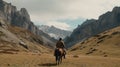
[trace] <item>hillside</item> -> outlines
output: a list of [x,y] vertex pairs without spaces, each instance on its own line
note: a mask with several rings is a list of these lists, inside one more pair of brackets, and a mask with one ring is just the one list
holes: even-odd
[[37,52],[39,53],[44,52],[48,52],[50,51],[48,47],[47,49],[48,46],[45,47],[45,45],[43,45],[43,40],[41,36],[37,36],[29,31],[25,29],[19,27],[13,26],[6,24],[7,23],[2,20],[0,20],[0,53],[11,53],[22,52],[26,51],[24,52]]
[[93,36],[105,31],[116,27],[119,26],[120,26],[120,18],[119,20],[120,16],[120,7],[114,7],[112,11],[107,12],[104,14],[100,16],[99,17],[97,20],[93,19],[87,20],[84,22],[82,23],[84,24],[78,25],[79,26],[75,29],[74,30],[70,36],[71,37],[68,37],[64,40],[67,42],[65,42],[67,45],[67,47],[70,47],[77,43],[86,39]]
[[71,32],[66,30],[62,30],[57,28],[53,26],[42,25],[37,27],[39,28],[39,29],[48,34],[52,37],[56,38],[54,39],[59,39],[60,37],[64,39],[66,36],[70,36]]
[[114,28],[110,30],[108,30],[104,32],[93,36],[93,37],[86,39],[86,40],[76,44],[76,45],[71,48],[70,49],[70,53],[77,55],[81,54],[84,55],[96,55],[106,57],[120,57],[120,27],[115,27],[117,28]]

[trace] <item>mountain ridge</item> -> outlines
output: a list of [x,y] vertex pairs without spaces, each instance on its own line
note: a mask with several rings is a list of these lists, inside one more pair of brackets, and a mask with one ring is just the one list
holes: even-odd
[[82,24],[80,25],[75,29],[74,30],[70,36],[69,38],[68,36],[68,40],[66,37],[65,41],[66,45],[67,43],[67,47],[71,47],[72,46],[76,43],[84,40],[92,36],[100,33],[107,30],[111,29],[115,27],[120,26],[120,19],[119,21],[120,15],[120,7],[114,7],[112,11],[110,12],[108,12],[98,17],[100,18],[98,20],[90,19],[92,20],[87,20]]

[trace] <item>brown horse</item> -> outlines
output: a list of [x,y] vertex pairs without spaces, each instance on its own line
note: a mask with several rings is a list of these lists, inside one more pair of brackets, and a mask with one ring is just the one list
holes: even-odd
[[64,50],[61,48],[57,49],[59,48],[55,49],[54,55],[55,55],[56,59],[56,63],[58,66],[61,62],[62,64],[62,57],[64,54]]

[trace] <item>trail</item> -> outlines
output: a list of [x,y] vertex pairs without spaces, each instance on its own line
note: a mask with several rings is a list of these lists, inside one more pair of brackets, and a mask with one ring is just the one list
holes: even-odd
[[16,54],[0,54],[0,67],[120,67],[120,58],[113,58],[107,57],[91,56],[87,56],[79,55],[79,57],[73,57],[73,55],[68,55],[67,54],[66,59],[63,59],[63,63],[58,66],[56,66],[55,61],[55,59],[53,55],[51,54],[43,54],[27,53],[20,53]]

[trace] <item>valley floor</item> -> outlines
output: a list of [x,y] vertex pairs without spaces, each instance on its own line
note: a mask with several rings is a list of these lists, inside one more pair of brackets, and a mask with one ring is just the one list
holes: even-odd
[[56,66],[55,62],[55,58],[54,58],[53,54],[43,54],[27,53],[18,53],[16,54],[0,54],[0,67],[116,67],[120,67],[120,58],[113,58],[107,57],[91,56],[84,56],[82,55],[78,56],[74,56],[73,58],[73,55],[67,55],[66,59],[63,59],[63,63],[58,66]]

